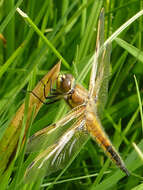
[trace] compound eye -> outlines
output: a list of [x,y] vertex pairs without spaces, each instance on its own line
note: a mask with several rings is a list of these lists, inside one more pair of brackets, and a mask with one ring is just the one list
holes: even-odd
[[71,74],[67,74],[65,75],[59,75],[58,80],[58,86],[57,84],[58,89],[56,90],[58,90],[65,93],[66,92],[70,91],[73,87],[73,84],[75,80],[74,79],[72,75]]
[[58,91],[62,92],[63,90],[63,84],[65,80],[66,76],[65,78],[65,75],[61,75],[61,73],[58,77],[57,82],[57,91]]
[[62,79],[62,87],[64,92],[69,92],[67,91],[71,90],[71,77],[70,79],[69,74],[67,74],[63,76]]

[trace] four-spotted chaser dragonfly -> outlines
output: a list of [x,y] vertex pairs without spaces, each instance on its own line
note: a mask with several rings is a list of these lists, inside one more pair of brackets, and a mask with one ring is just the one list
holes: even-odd
[[[64,98],[64,99],[72,109],[68,114],[56,123],[49,126],[39,131],[32,136],[29,141],[29,145],[34,144],[32,145],[36,146],[44,140],[45,145],[42,152],[40,152],[29,167],[26,173],[34,169],[39,170],[42,168],[47,167],[51,170],[54,168],[59,168],[63,167],[64,163],[70,159],[74,154],[79,147],[88,139],[89,135],[97,142],[111,160],[127,175],[129,175],[129,172],[126,167],[120,156],[117,152],[104,131],[100,119],[100,113],[102,109],[105,104],[107,95],[108,87],[108,78],[110,57],[110,53],[111,45],[107,45],[106,48],[101,51],[101,48],[104,42],[104,11],[102,10],[99,18],[97,36],[96,49],[94,57],[88,91],[80,85],[75,83],[74,77],[70,74],[59,74],[56,83],[56,89],[53,91],[51,96],[47,96],[48,99],[52,98],[52,101],[55,101],[60,98]],[[57,142],[47,146],[46,138],[59,128],[62,128],[71,122],[73,121],[72,125],[58,138]],[[44,92],[44,93],[46,97],[46,92]]]

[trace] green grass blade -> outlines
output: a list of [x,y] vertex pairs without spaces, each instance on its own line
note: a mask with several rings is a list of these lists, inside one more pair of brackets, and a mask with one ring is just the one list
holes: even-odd
[[23,17],[26,22],[27,20],[27,22],[33,29],[41,38],[42,39],[43,39],[45,43],[46,43],[49,48],[50,46],[50,48],[55,54],[59,59],[60,60],[63,62],[64,66],[68,69],[70,68],[68,63],[67,62],[63,57],[56,49],[52,44],[43,34],[33,22],[28,16],[28,15],[23,12],[18,8],[17,7],[17,12]]
[[139,105],[140,113],[142,125],[142,133],[143,131],[143,116],[142,103],[140,94],[137,80],[135,74],[134,76],[136,87],[138,97]]

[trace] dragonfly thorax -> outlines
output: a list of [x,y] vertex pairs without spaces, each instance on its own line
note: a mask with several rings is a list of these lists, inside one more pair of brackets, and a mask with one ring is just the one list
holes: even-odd
[[57,82],[57,86],[56,84],[57,91],[65,93],[68,92],[72,91],[75,85],[75,78],[70,74],[60,74],[58,77]]

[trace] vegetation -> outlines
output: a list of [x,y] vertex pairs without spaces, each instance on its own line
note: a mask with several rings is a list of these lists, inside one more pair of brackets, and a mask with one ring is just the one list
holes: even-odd
[[[41,1],[43,0],[36,1],[32,0],[27,2],[22,0],[18,0],[16,4],[11,0],[0,2],[0,21],[1,19],[0,31],[0,116],[0,189],[74,189],[105,190],[109,189],[120,190],[136,190],[143,189],[142,179],[143,171],[143,157],[142,153],[143,149],[143,142],[142,138],[143,128],[142,103],[143,62],[142,41],[142,31],[143,17],[141,16],[127,27],[127,24],[118,31],[118,37],[114,36],[109,38],[117,29],[141,10],[143,9],[143,2],[138,0],[120,1],[85,0]],[[73,74],[79,83],[88,88],[91,64],[91,58],[95,50],[97,27],[98,18],[102,7],[105,9],[105,39],[110,39],[112,45],[109,92],[108,100],[103,120],[103,124],[107,133],[115,146],[119,151],[128,168],[131,173],[129,177],[125,176],[104,154],[100,148],[91,140],[90,140],[83,146],[73,162],[69,162],[66,168],[43,178],[39,176],[39,180],[25,184],[19,186],[24,177],[25,170],[32,161],[34,157],[25,155],[26,144],[20,148],[22,143],[28,112],[29,93],[26,92],[33,89],[41,78],[60,60],[62,61],[61,72]],[[37,131],[56,121],[64,115],[69,108],[62,100],[53,104],[47,106],[43,105],[35,119],[33,107],[29,121],[29,129],[26,135],[26,139]],[[13,129],[11,126],[11,122],[20,106],[25,101],[24,119],[20,124],[22,127],[12,137]],[[3,168],[8,155],[11,155],[8,168]],[[17,142],[16,139],[20,139],[17,150],[12,149],[13,144]],[[15,10],[18,6],[28,17],[24,17],[20,14],[20,10]],[[6,142],[8,142],[8,149],[4,149]],[[6,132],[10,127],[10,131]]]

